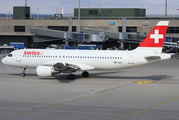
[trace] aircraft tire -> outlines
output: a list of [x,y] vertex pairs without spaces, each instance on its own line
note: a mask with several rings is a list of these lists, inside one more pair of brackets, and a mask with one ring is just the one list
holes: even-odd
[[21,73],[21,77],[25,77],[27,75],[25,73]]
[[89,73],[85,71],[82,73],[83,78],[84,77],[88,77],[89,75]]
[[74,80],[75,79],[75,75],[74,74],[70,74],[69,76],[68,74],[68,80]]

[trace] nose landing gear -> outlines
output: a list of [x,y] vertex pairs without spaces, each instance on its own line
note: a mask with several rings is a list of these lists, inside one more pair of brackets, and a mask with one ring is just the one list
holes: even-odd
[[25,77],[26,76],[25,72],[26,68],[24,68],[22,74],[21,72],[21,77]]

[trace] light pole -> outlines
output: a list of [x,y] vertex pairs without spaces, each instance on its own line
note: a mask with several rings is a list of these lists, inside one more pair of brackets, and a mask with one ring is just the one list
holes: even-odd
[[149,8],[147,8],[147,14],[146,17],[149,13]]
[[37,20],[38,18],[38,12],[39,8],[37,8]]
[[173,10],[173,20],[174,18],[174,12],[175,8],[173,7],[172,6]]
[[78,33],[80,33],[80,0],[79,0],[79,4],[78,15]]
[[167,17],[167,0],[165,0],[165,20]]

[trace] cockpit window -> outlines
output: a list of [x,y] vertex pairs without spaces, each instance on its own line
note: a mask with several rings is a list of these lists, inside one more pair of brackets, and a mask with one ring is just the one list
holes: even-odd
[[9,54],[8,57],[12,57],[12,54]]

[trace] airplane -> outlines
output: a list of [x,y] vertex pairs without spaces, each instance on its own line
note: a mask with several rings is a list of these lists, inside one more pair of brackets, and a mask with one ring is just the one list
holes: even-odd
[[75,75],[71,73],[78,71],[83,71],[82,76],[87,78],[90,74],[86,71],[97,70],[118,70],[131,68],[149,64],[166,60],[171,58],[171,55],[169,54],[162,53],[162,50],[169,21],[159,21],[158,23],[140,45],[135,49],[130,51],[120,50],[63,50],[55,49],[57,50],[39,49],[24,49],[20,50],[12,51],[9,55],[2,59],[2,63],[9,66],[23,68],[23,72],[21,74],[22,77],[26,76],[25,71],[28,68],[36,68],[37,75],[43,77],[52,76],[56,74],[65,73],[69,73],[67,78],[70,80],[75,80]]

